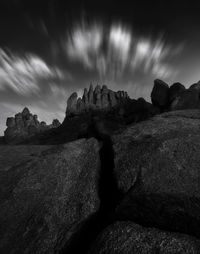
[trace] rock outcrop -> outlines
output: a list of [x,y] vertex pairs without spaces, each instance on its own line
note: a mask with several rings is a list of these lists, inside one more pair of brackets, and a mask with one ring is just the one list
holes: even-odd
[[51,125],[47,125],[44,121],[40,122],[38,120],[38,116],[36,115],[31,114],[28,108],[24,108],[22,112],[15,115],[15,117],[11,117],[7,118],[6,124],[7,128],[4,133],[5,141],[8,143],[16,143],[21,142],[26,139],[38,133],[40,133],[51,128],[56,128],[60,126],[60,122],[56,119],[54,119]]
[[117,209],[118,216],[122,219],[130,220],[146,226],[151,226],[171,231],[176,231],[194,235],[199,237],[200,233],[200,180],[199,176],[200,168],[200,110],[186,111],[176,111],[162,114],[147,121],[130,126],[120,134],[113,136],[113,140],[115,157],[115,167],[114,172],[118,187],[124,197]]
[[175,99],[176,101],[177,96],[178,97],[182,95],[180,94],[186,90],[184,86],[181,83],[177,82],[170,86],[169,91],[168,99],[169,98],[168,104],[170,105],[172,104]]
[[168,103],[169,92],[169,88],[168,83],[167,85],[164,81],[157,79],[154,82],[154,86],[151,94],[151,98],[153,105],[162,109],[165,109],[167,107]]
[[167,111],[171,111],[187,109],[199,109],[200,107],[200,82],[196,83],[192,85],[187,89],[180,83],[175,83],[169,87],[166,83],[160,80],[155,80],[153,89],[151,95],[152,104],[157,107],[162,111],[160,112]]
[[145,228],[132,222],[128,221],[121,221],[123,222],[118,222],[106,228],[98,237],[94,244],[89,253],[92,254],[130,254],[134,253],[139,254],[153,254],[157,253],[162,254],[198,254],[200,246],[200,240],[187,235],[162,231],[158,230],[154,228]]
[[93,110],[103,110],[107,109],[107,110],[111,109],[122,102],[129,99],[127,92],[121,91],[115,92],[109,89],[104,84],[101,88],[98,84],[93,90],[93,85],[90,85],[90,87],[88,91],[85,87],[84,92],[82,98],[78,98],[78,96],[76,92],[72,94],[69,98],[67,102],[67,107],[66,114],[69,115],[78,115]]
[[72,240],[92,217],[97,211],[99,207],[98,186],[98,181],[100,172],[99,149],[98,142],[94,139],[82,139],[75,142],[62,145],[49,147],[41,146],[0,146],[0,203],[1,207],[0,212],[0,253],[27,253],[31,254],[54,253],[60,253],[63,249],[68,254],[68,247]]

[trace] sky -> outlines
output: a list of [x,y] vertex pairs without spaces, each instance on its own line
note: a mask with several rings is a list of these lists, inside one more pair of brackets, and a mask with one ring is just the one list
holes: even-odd
[[74,90],[81,96],[84,88],[91,84],[106,84],[111,90],[126,90],[131,98],[143,97],[149,101],[154,79],[159,78],[171,85],[175,82],[180,82],[187,87],[200,80],[200,4],[190,1],[141,0],[133,1],[97,1],[33,0],[1,0],[0,5],[0,135],[3,135],[7,117],[13,116],[27,106],[33,114],[37,114],[40,121],[45,120],[49,125],[55,117],[62,122],[65,115],[67,99]]

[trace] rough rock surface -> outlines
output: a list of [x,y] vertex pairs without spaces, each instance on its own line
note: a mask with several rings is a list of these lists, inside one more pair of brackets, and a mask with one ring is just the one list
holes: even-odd
[[154,86],[151,94],[151,98],[153,105],[157,107],[162,111],[171,111],[189,109],[199,109],[200,107],[200,82],[198,82],[192,85],[187,89],[180,83],[178,82],[175,83],[169,87],[166,83],[160,80],[155,80],[154,82]]
[[118,187],[125,196],[123,200],[117,209],[118,216],[123,219],[130,219],[140,224],[176,231],[183,232],[199,236],[200,234],[200,131],[200,110],[188,111],[190,110],[166,113],[155,117],[147,121],[139,123],[129,127],[120,134],[113,137],[114,150],[115,154],[115,167],[114,171]]
[[180,96],[182,92],[186,90],[184,86],[180,83],[177,82],[170,86],[169,93],[169,104],[171,104],[176,98]]
[[182,234],[166,232],[158,230],[154,228],[145,228],[133,223],[134,222],[126,221],[127,222],[121,221],[123,222],[118,222],[106,228],[99,236],[95,242],[89,253],[94,254],[131,254],[135,253],[140,254],[153,254],[157,253],[162,254],[198,254],[200,249],[200,241],[192,237]]
[[198,91],[200,91],[200,81],[198,81],[198,82],[190,86],[189,89],[194,89]]
[[169,93],[169,88],[168,83],[167,85],[164,81],[157,79],[154,82],[154,86],[151,94],[151,98],[153,105],[162,109],[166,108],[168,103]]
[[170,110],[174,111],[175,110],[192,109],[196,109],[200,108],[200,98],[199,93],[197,89],[187,89],[179,94],[179,96],[174,99],[170,106]]
[[[99,208],[98,187],[98,182],[100,165],[98,152],[99,148],[98,142],[94,139],[87,140],[83,139],[68,144],[57,146],[52,146],[49,150],[47,147],[33,146],[28,148],[30,152],[23,146],[12,147],[9,153],[9,146],[4,146],[0,147],[1,151],[0,160],[0,226],[0,253],[41,253],[59,253],[63,247],[67,252],[67,247],[75,233],[81,229],[85,222],[93,216]],[[16,162],[17,158],[15,157],[7,164],[2,153],[5,148],[8,158],[13,156],[13,149],[17,149],[22,152],[17,163]],[[45,150],[40,154],[37,153],[40,151]]]
[[60,126],[60,122],[56,119],[54,119],[51,125],[46,125],[45,121],[39,122],[38,120],[38,116],[36,115],[32,115],[29,110],[28,108],[24,108],[22,112],[15,115],[15,117],[11,117],[7,118],[7,120],[6,124],[7,128],[4,133],[5,141],[8,143],[16,143],[21,142],[26,139],[36,134],[47,130],[51,128],[56,128]]
[[85,89],[82,98],[78,98],[78,97],[77,93],[73,93],[69,98],[67,102],[67,108],[66,113],[67,115],[71,115],[75,114],[76,115],[93,110],[111,109],[117,105],[118,104],[129,98],[127,93],[123,91],[113,92],[112,90],[108,89],[106,85],[103,85],[101,88],[98,84],[93,90],[93,86],[91,83],[89,90]]

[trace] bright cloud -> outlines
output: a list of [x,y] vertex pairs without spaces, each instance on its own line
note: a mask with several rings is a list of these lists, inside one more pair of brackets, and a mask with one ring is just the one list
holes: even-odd
[[1,49],[0,50],[0,90],[4,90],[7,88],[9,88],[18,94],[25,95],[39,92],[40,88],[38,85],[38,80],[48,79],[57,77],[58,78],[62,78],[62,72],[57,68],[53,68],[48,66],[42,59],[37,56],[29,54],[24,57],[23,58],[9,52],[8,53]]
[[92,55],[98,52],[102,42],[102,31],[100,27],[96,25],[95,25],[91,27],[86,27],[85,25],[82,27],[80,27],[74,30],[70,38],[68,38],[67,45],[67,52],[68,56],[72,59],[75,59],[81,61],[86,67],[91,68],[93,63],[91,58],[94,56]]
[[119,56],[120,58],[123,62],[127,61],[127,59],[129,52],[131,44],[132,39],[131,37],[131,33],[128,31],[124,29],[119,25],[120,26],[115,26],[111,27],[109,38],[109,43],[113,48]]
[[139,69],[140,71],[147,72],[160,78],[165,78],[173,75],[173,70],[167,63],[167,58],[180,52],[175,49],[173,49],[168,45],[167,45],[163,38],[152,39],[148,38],[142,38],[136,35],[129,29],[125,26],[121,24],[114,24],[107,28],[104,27],[103,24],[96,24],[88,26],[83,23],[81,26],[76,26],[72,31],[63,44],[69,58],[74,61],[79,61],[87,68],[98,71],[100,78],[117,77],[121,76],[125,69],[129,70],[133,73]]

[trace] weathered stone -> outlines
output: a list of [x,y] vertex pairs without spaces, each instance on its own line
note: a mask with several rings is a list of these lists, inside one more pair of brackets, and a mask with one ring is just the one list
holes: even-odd
[[38,117],[37,115],[33,115],[33,118],[36,126],[40,125],[39,124]]
[[198,91],[200,91],[200,81],[196,83],[192,85],[191,85],[189,89],[194,89]]
[[77,109],[77,98],[78,96],[76,92],[72,93],[72,94],[67,101],[67,111],[71,113],[76,113]]
[[78,115],[89,111],[102,110],[100,109],[106,110],[104,109],[110,110],[114,107],[121,103],[122,99],[124,101],[129,99],[128,95],[126,92],[122,91],[117,92],[117,93],[109,89],[108,89],[106,85],[103,85],[102,88],[98,85],[97,85],[94,90],[92,84],[89,89],[89,92],[85,87],[84,92],[82,98],[79,98],[77,102],[76,109],[77,110],[71,110],[71,108],[67,107],[66,113],[68,117],[72,112],[72,116],[74,114]]
[[163,231],[153,228],[145,228],[129,221],[121,221],[123,222],[118,222],[106,228],[99,236],[95,242],[89,253],[94,254],[129,254],[133,253],[142,254],[153,254],[157,253],[162,254],[198,254],[200,247],[200,240],[187,235],[176,233],[172,233]]
[[101,104],[101,88],[98,84],[95,88],[94,93],[95,104],[98,110],[99,109],[100,109],[102,105]]
[[87,89],[85,87],[83,97],[82,99],[84,103],[85,107],[86,111],[87,110],[89,106],[88,93]]
[[180,83],[176,82],[178,83],[174,83],[171,87],[170,85],[169,92],[169,104],[171,104],[177,97],[181,96],[181,93],[185,91],[185,87]]
[[154,86],[152,91],[151,94],[151,100],[154,106],[159,107],[163,109],[167,108],[168,104],[169,92],[169,86],[164,82],[162,80],[156,79],[154,82]]
[[[46,146],[0,146],[0,202],[1,206],[0,213],[0,253],[27,253],[31,254],[54,253],[60,253],[63,248],[67,251],[70,241],[97,211],[99,207],[98,188],[97,184],[98,182],[100,166],[98,142],[94,139],[82,140],[58,146],[52,146],[49,150],[45,150]],[[5,161],[5,152],[7,158]],[[44,150],[43,153],[38,152]]]
[[168,230],[182,232],[199,236],[200,234],[200,180],[199,176],[200,164],[200,135],[199,131],[200,121],[200,110],[192,111],[180,111],[162,114],[147,121],[139,123],[129,127],[122,133],[113,137],[114,150],[115,156],[115,176],[119,189],[125,196],[123,200],[117,209],[117,213],[120,219],[128,219],[144,225],[167,229]]
[[171,110],[175,110],[192,109],[196,109],[200,108],[200,101],[199,94],[196,89],[188,89],[180,93],[180,95],[171,103],[170,108]]
[[102,88],[101,102],[102,108],[106,108],[109,107],[109,96],[108,98],[109,91],[107,87],[107,86],[104,85]]
[[91,107],[94,103],[94,98],[93,91],[94,93],[93,89],[93,85],[91,84],[89,89],[88,96],[88,102]]
[[54,119],[52,122],[52,127],[56,128],[60,126],[61,124],[58,119]]
[[38,129],[37,129],[36,125],[28,125],[28,133],[29,135],[33,135],[37,133],[38,133]]
[[110,90],[109,91],[109,99],[111,107],[113,107],[117,105],[117,100],[115,94],[116,93]]
[[19,113],[15,115],[15,118],[16,128],[21,129],[25,128],[24,127],[24,123],[22,115],[22,113]]
[[25,107],[22,112],[22,117],[26,117],[30,115],[30,112],[28,108],[26,107]]
[[80,112],[84,112],[85,108],[85,106],[83,100],[80,98],[78,98],[77,103],[77,112],[82,113]]
[[43,121],[39,124],[42,126],[46,126],[47,125],[45,121]]
[[27,107],[22,112],[15,115],[15,118],[13,117],[7,119],[7,128],[4,133],[4,135],[6,143],[13,143],[15,144],[23,142],[27,139],[29,139],[31,136],[49,129],[54,128],[58,125],[55,126],[54,124],[60,124],[59,122],[53,122],[55,123],[47,126],[45,122],[39,122],[38,119],[37,115],[32,115]]
[[15,125],[15,118],[13,117],[9,117],[8,119],[7,117],[6,126],[9,127],[14,127]]

